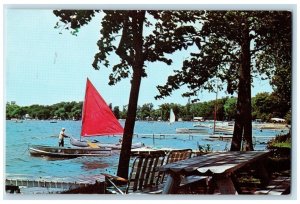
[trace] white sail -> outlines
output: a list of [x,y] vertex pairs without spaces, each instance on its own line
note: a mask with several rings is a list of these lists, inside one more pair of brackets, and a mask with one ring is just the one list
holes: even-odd
[[175,115],[172,109],[170,111],[170,115],[169,120],[170,124],[175,122]]

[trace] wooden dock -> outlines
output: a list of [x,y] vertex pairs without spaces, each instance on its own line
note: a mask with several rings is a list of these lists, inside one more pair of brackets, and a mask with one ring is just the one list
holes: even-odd
[[[153,144],[155,144],[155,140],[170,139],[178,139],[189,140],[193,140],[196,138],[204,138],[210,140],[210,139],[215,140],[230,140],[232,139],[232,135],[224,134],[209,134],[189,133],[185,133],[187,134],[181,133],[173,133],[167,134],[161,133],[155,134],[151,134],[135,133],[133,136],[137,138],[152,138],[153,142]],[[258,136],[252,135],[253,139],[256,140],[272,139],[276,137],[276,135],[272,136],[266,136],[262,135]]]
[[77,179],[76,181],[72,178],[35,178],[27,176],[18,176],[10,175],[5,179],[6,190],[12,192],[10,193],[14,193],[11,191],[19,191],[19,187],[24,187],[31,188],[35,187],[42,188],[55,188],[63,190],[69,190],[84,187],[95,184],[97,182],[103,182],[104,180],[104,176],[102,175],[90,177],[91,178]]
[[[221,136],[223,135],[228,136],[228,134],[210,134],[192,133],[148,133],[134,133],[133,136],[139,138],[153,138],[153,137],[157,139],[165,139],[169,137],[172,138],[177,138],[182,137],[193,138],[194,136],[197,137],[208,137],[216,135]],[[260,135],[258,136],[253,135],[253,137],[262,138],[271,138],[275,137],[275,135],[273,136]]]

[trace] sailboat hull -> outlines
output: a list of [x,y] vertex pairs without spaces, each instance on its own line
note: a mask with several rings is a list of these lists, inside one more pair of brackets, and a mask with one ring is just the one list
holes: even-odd
[[88,147],[89,146],[87,142],[88,141],[81,141],[76,139],[72,137],[70,139],[70,144],[74,146],[81,147]]
[[74,158],[84,156],[92,156],[96,157],[103,156],[110,156],[112,152],[112,148],[73,148],[55,147],[38,145],[34,145],[29,147],[29,152],[32,156],[36,156],[40,157],[45,156],[57,158]]
[[[102,148],[111,148],[113,150],[120,150],[121,148],[121,144],[116,144],[100,143],[94,143],[97,145]],[[83,147],[89,147],[88,143],[86,142],[88,141],[81,141],[77,139],[71,137],[70,139],[70,143],[74,146]],[[132,144],[132,149],[134,149],[139,148],[144,146],[144,144],[140,142]]]

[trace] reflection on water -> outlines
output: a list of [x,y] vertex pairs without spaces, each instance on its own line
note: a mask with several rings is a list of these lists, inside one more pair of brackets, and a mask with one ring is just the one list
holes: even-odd
[[90,162],[87,161],[82,163],[82,168],[86,170],[91,170],[100,169],[104,169],[109,167],[109,164],[107,163],[100,163],[96,161]]

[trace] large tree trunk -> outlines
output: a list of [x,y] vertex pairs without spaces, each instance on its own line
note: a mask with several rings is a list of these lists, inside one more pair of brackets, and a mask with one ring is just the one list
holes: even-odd
[[122,145],[119,161],[117,175],[124,178],[128,178],[129,165],[130,159],[132,140],[134,130],[138,100],[140,86],[143,70],[144,61],[143,56],[143,25],[145,17],[145,11],[137,11],[133,16],[132,21],[133,35],[134,42],[133,47],[135,51],[133,62],[133,73],[129,102],[128,107],[128,111],[126,120],[124,130]]
[[[241,50],[242,51],[241,56],[241,65],[239,71],[238,99],[237,104],[237,110],[234,131],[230,151],[240,151],[242,147],[244,151],[253,151],[252,134],[252,127],[251,104],[251,68],[250,45],[250,41],[248,24],[246,22],[242,31]],[[243,146],[242,146],[241,142],[244,142]]]
[[243,114],[244,128],[244,139],[243,150],[248,151],[253,151],[252,134],[252,119],[251,108],[252,110],[251,103],[251,65],[250,48],[250,44],[249,27],[247,22],[246,22],[243,30],[242,55],[242,64],[241,77],[243,81],[243,92],[244,92],[242,100],[244,115]]
[[240,151],[241,147],[241,146],[243,131],[244,126],[243,125],[242,107],[242,99],[241,101],[242,95],[242,91],[241,93],[242,88],[240,83],[239,82],[238,91],[237,108],[235,119],[235,123],[233,135],[230,151]]

